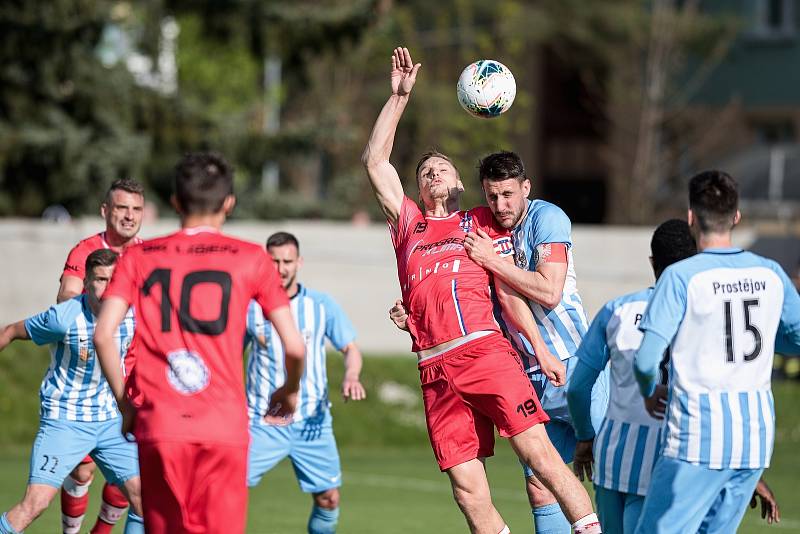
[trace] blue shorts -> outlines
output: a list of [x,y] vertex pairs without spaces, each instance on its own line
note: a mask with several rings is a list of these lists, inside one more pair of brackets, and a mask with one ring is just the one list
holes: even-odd
[[30,464],[29,484],[45,484],[59,488],[73,468],[78,465],[88,453],[98,465],[107,481],[112,484],[121,485],[129,479],[139,475],[137,444],[126,441],[121,432],[121,417],[110,420],[102,422],[86,422],[49,419],[41,419],[39,429],[33,443]]
[[[572,462],[575,448],[577,441],[568,408],[567,399],[567,390],[571,376],[578,362],[578,358],[572,357],[563,361],[566,368],[566,385],[558,387],[553,386],[541,371],[527,373],[541,402],[542,407],[551,419],[545,426],[548,436],[566,464]],[[590,416],[596,433],[600,427],[607,409],[609,398],[609,372],[607,367],[599,376],[592,389]],[[523,466],[526,479],[535,473],[527,466]]]
[[603,532],[625,534],[633,534],[640,517],[645,496],[632,493],[624,493],[594,485],[597,513]]
[[656,461],[647,495],[645,499],[640,519],[635,532],[642,534],[664,534],[693,532],[706,533],[735,533],[752,496],[763,469],[711,469],[672,458],[662,456]]
[[257,485],[265,473],[271,469],[287,456],[290,458],[301,490],[307,493],[318,493],[341,486],[342,479],[339,455],[333,433],[331,411],[323,410],[319,415],[284,426],[273,426],[257,422],[251,423],[250,430],[251,437],[248,460],[248,486],[252,487]]

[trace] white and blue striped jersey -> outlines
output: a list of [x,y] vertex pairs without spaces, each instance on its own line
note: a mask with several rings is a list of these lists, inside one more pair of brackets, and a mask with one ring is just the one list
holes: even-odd
[[[561,301],[553,310],[529,299],[528,304],[542,336],[552,354],[563,360],[574,355],[588,327],[588,321],[578,292],[572,252],[571,223],[568,217],[558,206],[542,200],[529,200],[526,216],[513,230],[513,239],[515,251],[515,263],[520,268],[535,272],[538,262],[541,248],[548,243],[564,243],[567,247],[568,266]],[[504,321],[496,305],[495,315],[520,356],[526,371],[538,370],[538,365],[529,342],[514,326],[511,321]]]
[[593,482],[601,487],[619,492],[646,495],[652,469],[656,459],[661,438],[662,422],[651,417],[647,412],[633,372],[634,356],[640,345],[643,335],[638,328],[653,289],[649,288],[617,298],[607,303],[594,319],[576,355],[583,363],[601,373],[610,362],[610,391],[608,409],[594,442],[594,452],[595,465]]
[[769,466],[774,441],[775,417],[771,380],[776,333],[787,333],[796,339],[800,336],[800,297],[782,268],[773,261],[739,249],[709,249],[668,267],[660,277],[640,327],[648,335],[655,335],[671,344],[669,395],[662,455],[714,469],[755,469]]
[[[329,339],[335,348],[340,350],[355,340],[355,330],[340,306],[328,295],[299,285],[298,293],[290,299],[290,306],[298,329],[304,339],[306,350],[305,366],[300,385],[297,408],[293,418],[297,421],[317,416],[329,408],[325,340]],[[252,422],[260,422],[267,411],[271,394],[285,382],[284,352],[280,338],[271,324],[263,315],[262,308],[252,301],[248,309],[246,343],[250,350],[247,366],[246,384],[249,416]]]
[[[107,421],[119,416],[115,399],[97,361],[93,340],[95,320],[84,294],[65,301],[25,320],[24,325],[32,341],[38,345],[50,344],[51,362],[40,388],[40,418],[87,422]],[[114,337],[122,358],[121,365],[124,373],[124,359],[133,338],[135,325],[133,311],[129,310],[119,327]]]

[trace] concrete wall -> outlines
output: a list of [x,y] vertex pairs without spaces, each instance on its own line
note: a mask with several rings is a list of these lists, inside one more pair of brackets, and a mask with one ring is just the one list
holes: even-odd
[[[226,231],[235,236],[261,243],[273,232],[283,230],[295,233],[300,241],[305,263],[299,277],[306,285],[329,293],[343,306],[358,330],[358,343],[368,352],[406,352],[411,348],[408,336],[395,328],[387,318],[388,309],[399,295],[394,255],[385,225],[355,226],[344,223],[294,221],[271,223],[233,221],[226,226]],[[0,262],[3,282],[0,288],[0,325],[21,319],[46,308],[55,301],[60,273],[68,251],[81,239],[104,228],[100,218],[89,218],[66,224],[58,225],[37,221],[8,219],[0,220]],[[590,319],[607,299],[651,285],[652,275],[648,261],[651,228],[577,226],[573,232],[574,252],[579,288]],[[170,232],[177,228],[176,220],[163,220],[146,226],[141,235],[146,238]],[[751,240],[750,232],[738,231],[739,244],[746,246]]]

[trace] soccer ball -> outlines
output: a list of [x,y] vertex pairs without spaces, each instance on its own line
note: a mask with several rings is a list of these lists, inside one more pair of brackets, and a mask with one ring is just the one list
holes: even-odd
[[457,86],[458,99],[462,107],[472,115],[483,118],[494,118],[508,110],[513,103],[516,93],[516,84],[512,73],[506,66],[496,60],[479,60],[467,66],[460,75]]

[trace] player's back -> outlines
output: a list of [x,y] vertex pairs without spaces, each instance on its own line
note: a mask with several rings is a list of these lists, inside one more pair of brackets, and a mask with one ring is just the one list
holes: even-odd
[[[776,334],[779,329],[786,291],[795,291],[782,269],[775,262],[739,249],[711,249],[672,265],[661,275],[653,299],[673,301],[672,311],[684,309],[681,317],[659,316],[659,307],[651,304],[653,312],[648,311],[641,328],[659,334],[673,321],[680,321],[671,346],[670,377],[670,402],[667,417],[667,436],[664,454],[713,468],[756,468],[769,466],[774,432],[774,408],[771,390],[771,374]],[[668,334],[660,334],[664,339],[671,339]]]
[[147,241],[129,251],[121,260],[107,294],[127,298],[137,311],[137,363],[131,377],[132,393],[141,401],[136,424],[137,439],[148,440],[208,441],[241,445],[247,441],[247,426],[242,368],[242,353],[247,307],[251,299],[255,299],[268,311],[288,303],[274,267],[262,247],[227,236],[209,228],[189,228],[165,237]]
[[610,369],[609,403],[605,418],[595,439],[595,458],[594,483],[604,488],[628,493],[645,494],[650,480],[650,473],[659,447],[661,421],[652,418],[644,408],[644,400],[638,388],[633,371],[634,356],[640,345],[643,335],[638,327],[653,289],[649,288],[616,298],[605,305],[594,320],[576,355],[584,363],[599,371],[605,368],[608,362]]

